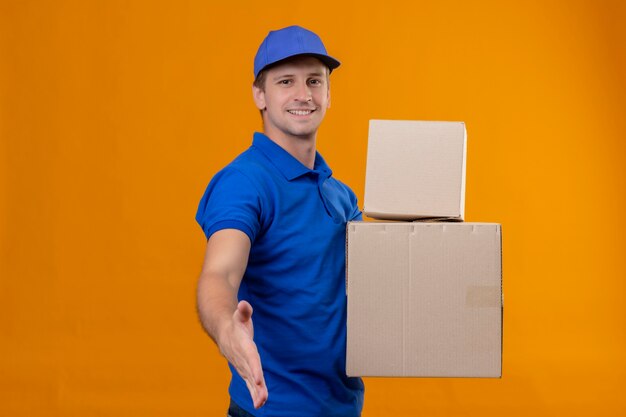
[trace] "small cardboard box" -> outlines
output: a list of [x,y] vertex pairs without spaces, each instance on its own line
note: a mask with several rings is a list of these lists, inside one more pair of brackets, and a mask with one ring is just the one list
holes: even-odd
[[347,358],[346,371],[348,376],[462,377],[501,377],[502,337],[501,230],[500,224],[486,223],[386,222],[349,222],[347,228]]
[[466,131],[464,122],[416,121],[370,120],[363,212],[368,216],[376,219],[399,220],[411,220],[423,218],[446,218],[463,221],[464,215],[466,158]]

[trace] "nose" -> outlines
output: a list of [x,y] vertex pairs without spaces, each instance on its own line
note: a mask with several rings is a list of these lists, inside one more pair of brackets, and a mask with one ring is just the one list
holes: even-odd
[[300,101],[307,102],[312,100],[312,94],[311,89],[306,80],[304,80],[304,81],[297,84],[297,88],[295,93],[295,99],[296,101]]

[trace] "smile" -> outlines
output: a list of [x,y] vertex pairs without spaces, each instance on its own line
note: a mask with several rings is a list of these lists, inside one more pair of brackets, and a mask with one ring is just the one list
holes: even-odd
[[314,110],[286,110],[291,114],[301,116],[303,116],[311,114]]

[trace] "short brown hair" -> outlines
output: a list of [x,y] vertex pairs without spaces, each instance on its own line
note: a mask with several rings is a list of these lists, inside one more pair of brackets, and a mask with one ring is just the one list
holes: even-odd
[[267,75],[268,69],[270,68],[265,68],[259,72],[256,78],[253,83],[253,85],[263,91],[264,91],[265,87],[265,82]]

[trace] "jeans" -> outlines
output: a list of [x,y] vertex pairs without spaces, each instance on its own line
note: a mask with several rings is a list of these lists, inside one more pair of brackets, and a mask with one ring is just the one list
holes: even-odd
[[231,399],[227,415],[229,417],[254,417],[254,416],[241,408]]

